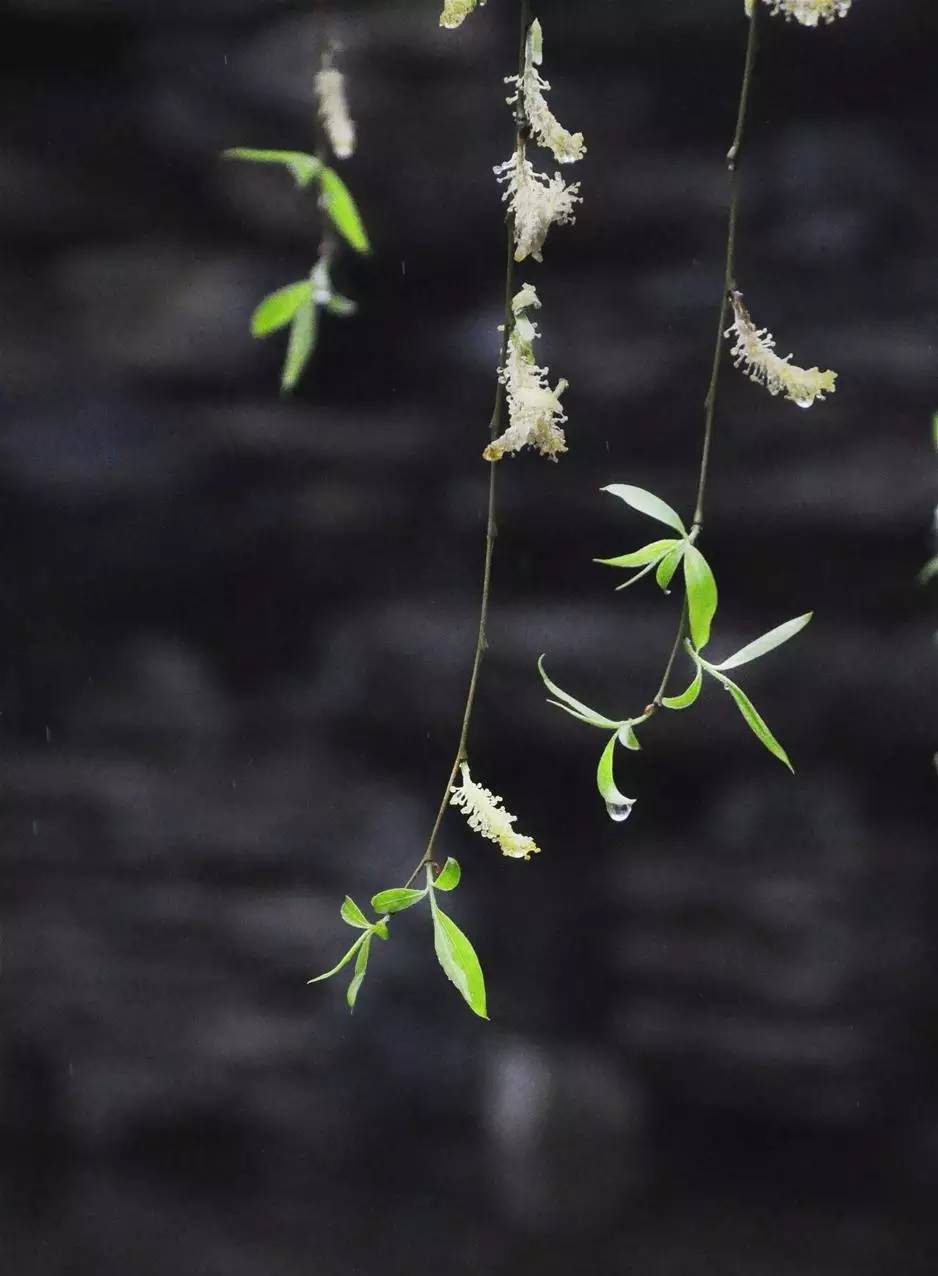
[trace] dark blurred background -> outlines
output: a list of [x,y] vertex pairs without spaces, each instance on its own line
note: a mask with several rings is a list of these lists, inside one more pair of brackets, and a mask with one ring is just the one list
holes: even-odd
[[[612,715],[635,710],[654,689],[674,626],[674,601],[643,585],[622,595],[592,558],[638,545],[644,522],[597,491],[607,481],[635,482],[690,510],[721,275],[726,189],[722,159],[732,132],[745,37],[741,0],[541,0],[554,109],[589,141],[577,226],[552,232],[543,265],[522,270],[543,298],[541,360],[568,380],[569,454],[555,467],[528,455],[503,463],[491,646],[471,741],[476,775],[503,793],[545,852],[529,864],[503,860],[451,815],[440,847],[465,865],[453,911],[475,940],[488,974],[492,1023],[474,1020],[435,964],[425,917],[407,914],[377,953],[353,1018],[338,983],[305,987],[347,940],[337,903],[400,882],[422,850],[453,750],[474,636],[503,254],[502,206],[490,171],[512,148],[502,77],[513,69],[516,3],[493,0],[456,34],[437,29],[439,0],[288,4],[268,0],[6,0],[2,28],[0,400],[2,877],[0,1254],[9,1275],[235,1276],[615,1271],[644,1276],[918,1276],[938,1262],[938,1001],[934,597],[918,587],[938,485],[928,426],[938,402],[938,198],[934,0],[857,0],[849,19],[815,32],[767,19],[744,173],[738,276],[755,314],[801,362],[839,370],[838,394],[802,413],[726,369],[705,542],[721,585],[720,653],[813,606],[811,629],[742,678],[799,767],[794,780],[760,748],[723,695],[648,726],[643,754],[619,758],[620,785],[641,800],[628,824],[611,825],[592,786],[601,737],[548,707],[534,665],[543,650],[556,680]],[[318,238],[316,204],[277,172],[220,163],[226,145],[311,147],[313,72],[325,41],[340,41],[361,147],[345,168],[376,250],[338,270],[361,315],[325,325],[314,368],[292,401],[276,395],[282,342],[252,343],[247,320],[258,297],[308,270]]]

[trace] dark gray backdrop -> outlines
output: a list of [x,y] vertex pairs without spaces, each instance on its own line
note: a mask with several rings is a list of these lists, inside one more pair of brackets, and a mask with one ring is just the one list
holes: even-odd
[[[720,650],[814,606],[812,628],[744,680],[799,767],[795,780],[761,750],[722,695],[650,728],[621,785],[641,799],[627,825],[610,825],[592,787],[600,737],[547,707],[533,664],[543,650],[558,681],[616,714],[639,705],[656,685],[675,609],[651,587],[619,595],[593,557],[633,548],[643,527],[597,491],[607,481],[635,482],[690,507],[721,272],[725,176],[745,35],[739,0],[543,0],[555,110],[589,141],[577,227],[552,232],[544,265],[526,271],[543,298],[543,360],[568,379],[569,453],[556,467],[527,456],[504,463],[491,645],[472,740],[477,773],[504,793],[545,852],[529,865],[504,861],[451,817],[442,844],[466,869],[453,909],[475,939],[488,973],[493,1023],[474,1021],[434,964],[425,919],[401,918],[349,1019],[339,985],[305,987],[343,942],[337,902],[399,882],[423,847],[454,744],[472,644],[485,494],[484,446],[501,316],[502,210],[490,171],[512,146],[501,78],[513,68],[515,3],[494,0],[456,35],[438,31],[435,0],[291,6],[257,0],[11,1],[2,22],[0,406],[3,824],[0,1240],[13,1276],[209,1273],[231,1275],[618,1270],[642,1276],[931,1273],[938,1250],[928,1206],[938,1175],[935,907],[934,609],[916,584],[938,485],[927,424],[936,405],[937,256],[933,4],[858,0],[849,20],[815,33],[768,20],[745,161],[738,273],[756,314],[798,358],[840,371],[837,396],[804,414],[726,371],[706,537],[721,582]],[[375,256],[339,271],[362,314],[326,327],[313,373],[290,403],[276,397],[280,343],[252,344],[246,320],[259,295],[305,272],[316,249],[316,208],[278,176],[221,164],[225,145],[310,146],[311,74],[327,32],[342,42],[361,149],[345,170],[372,232]]]

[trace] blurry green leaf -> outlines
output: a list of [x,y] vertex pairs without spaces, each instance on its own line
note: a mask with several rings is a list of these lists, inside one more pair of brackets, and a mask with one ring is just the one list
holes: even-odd
[[303,280],[286,286],[270,294],[261,301],[253,313],[251,321],[251,331],[253,336],[259,338],[264,337],[290,323],[299,307],[312,296],[310,280]]
[[331,977],[338,973],[355,955],[358,950],[369,936],[367,931],[357,938],[351,947],[334,967],[328,971],[306,982],[310,984],[322,981]]
[[673,550],[664,557],[658,565],[655,579],[662,590],[667,591],[674,574],[684,555],[686,547],[686,542],[679,542]]
[[663,696],[661,702],[667,709],[680,710],[691,706],[697,699],[701,689],[703,672],[702,668],[698,666],[695,676],[686,691],[677,696],[671,697]]
[[461,867],[454,858],[448,858],[439,874],[434,881],[435,890],[451,891],[457,887],[461,878]]
[[652,542],[631,553],[611,558],[597,558],[593,561],[603,565],[625,568],[638,567],[651,563],[656,563],[673,547],[679,543],[672,538]]
[[620,727],[618,733],[618,741],[626,748],[635,751],[640,750],[641,746],[634,729],[631,721],[626,721]]
[[352,316],[357,313],[358,307],[356,302],[337,293],[333,293],[326,304],[326,308],[331,315],[342,318]]
[[722,662],[712,667],[716,669],[723,670],[734,668],[758,658],[786,642],[802,630],[811,620],[813,613],[806,613],[771,630],[742,648]]
[[612,484],[601,489],[617,497],[638,511],[658,520],[675,529],[683,536],[687,534],[682,520],[675,510],[658,497],[644,489],[630,485],[620,484]]
[[358,994],[366,973],[370,951],[371,937],[369,933],[360,947],[357,955],[353,977],[347,989],[346,999],[350,1011],[354,1009]]
[[311,297],[307,301],[301,304],[295,314],[291,326],[287,352],[282,375],[281,387],[284,392],[290,392],[295,388],[315,348],[318,322],[316,307]]
[[615,749],[618,737],[618,731],[611,738],[602,753],[597,770],[597,786],[606,806],[607,813],[614,822],[623,822],[629,815],[636,801],[621,793],[615,783],[613,766]]
[[223,151],[223,157],[244,160],[248,162],[282,165],[290,172],[299,187],[306,187],[318,176],[323,168],[322,163],[313,156],[302,152],[237,147]]
[[712,571],[697,546],[687,545],[684,557],[684,567],[690,631],[695,648],[700,651],[709,641],[711,625],[717,606],[717,587]]
[[[487,1019],[486,996],[483,972],[473,946],[454,921],[438,908],[431,884],[430,899],[434,930],[434,946],[439,962],[447,976],[456,987],[472,1010],[481,1017]],[[428,885],[432,871],[428,869]]]
[[774,736],[769,728],[743,690],[722,674],[714,674],[730,694],[747,724],[763,745],[791,771],[795,771],[784,749]]
[[341,177],[331,168],[323,167],[319,175],[324,206],[338,231],[358,253],[370,253],[370,244],[356,204],[351,194]]
[[918,575],[919,582],[923,584],[927,583],[938,575],[938,555],[929,561],[921,570]]
[[371,899],[371,906],[377,914],[390,914],[399,912],[411,907],[424,898],[426,891],[403,888],[395,888],[380,892]]
[[543,663],[545,657],[541,655],[538,661],[538,670],[545,685],[554,696],[562,703],[557,705],[587,724],[608,729],[619,727],[618,723],[598,713],[561,689],[547,676]]
[[348,924],[356,928],[370,930],[372,925],[351,897],[346,896],[340,910],[341,917]]

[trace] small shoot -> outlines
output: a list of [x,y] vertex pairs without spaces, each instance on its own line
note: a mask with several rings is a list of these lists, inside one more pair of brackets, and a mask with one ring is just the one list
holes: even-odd
[[388,940],[387,918],[383,917],[371,923],[353,899],[347,895],[340,909],[340,916],[345,923],[362,932],[335,966],[326,972],[307,981],[310,985],[326,980],[337,974],[355,958],[353,977],[347,989],[346,999],[349,1010],[353,1010],[362,984],[366,975],[372,940],[376,935],[383,940]]

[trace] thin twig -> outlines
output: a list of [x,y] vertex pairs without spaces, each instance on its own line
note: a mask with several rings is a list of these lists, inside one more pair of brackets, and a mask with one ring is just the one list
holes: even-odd
[[[482,663],[487,646],[487,626],[495,542],[497,535],[496,516],[496,461],[490,463],[481,603],[476,643],[457,749],[425,851],[405,884],[409,888],[426,864],[431,863],[436,842],[450,798],[450,793],[462,763],[467,760],[467,743]],[[515,221],[513,212],[509,212],[507,219],[507,246],[505,276],[505,305],[499,366],[504,368],[514,319],[512,304],[515,281]],[[531,22],[531,0],[521,0],[520,41],[518,59],[519,85],[524,73],[527,37]],[[504,427],[505,391],[499,377],[490,422],[490,438],[495,439]],[[519,93],[516,121],[516,149],[524,143],[528,126],[523,114],[522,100]]]
[[[736,235],[738,218],[738,162],[744,138],[758,46],[758,3],[751,14],[744,71],[740,94],[734,138],[726,158],[729,175],[730,195],[723,288],[710,381],[704,403],[705,424],[697,486],[696,500],[690,539],[695,542],[703,526],[705,502],[716,413],[717,397],[730,295],[735,288]],[[686,629],[688,612],[686,598],[667,664],[656,694],[644,713],[650,717],[661,705]]]

